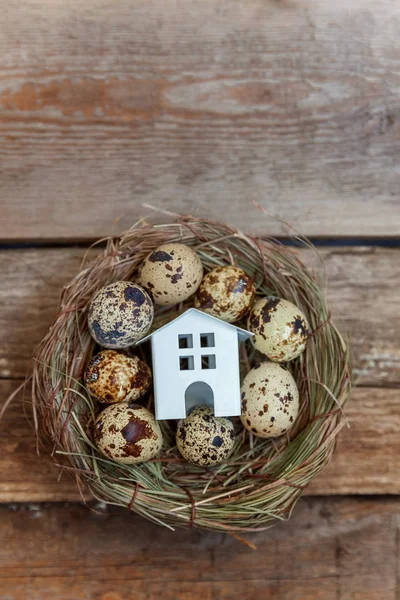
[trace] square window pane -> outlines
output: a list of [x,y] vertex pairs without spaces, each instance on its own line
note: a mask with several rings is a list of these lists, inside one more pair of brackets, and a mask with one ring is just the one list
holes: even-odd
[[193,335],[191,334],[181,334],[183,335],[178,335],[178,342],[179,348],[184,349],[189,348],[193,348]]
[[201,363],[202,369],[215,369],[216,367],[216,356],[214,355],[203,355],[201,358]]
[[194,357],[192,356],[188,356],[184,357],[179,357],[179,361],[180,369],[181,371],[188,370],[193,370],[194,368]]
[[214,347],[215,345],[215,338],[214,333],[204,333],[200,334],[200,346],[203,347]]

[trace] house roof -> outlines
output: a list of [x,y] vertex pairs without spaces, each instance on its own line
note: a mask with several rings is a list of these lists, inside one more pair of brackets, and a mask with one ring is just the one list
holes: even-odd
[[246,330],[224,321],[205,312],[199,310],[195,308],[190,308],[174,319],[168,323],[154,331],[145,337],[138,341],[136,345],[138,345],[146,341],[169,327],[174,323],[180,320],[183,320],[192,314],[197,315],[201,315],[202,318],[205,318],[215,322],[220,325],[236,329],[240,341],[244,341],[253,336],[254,334]]

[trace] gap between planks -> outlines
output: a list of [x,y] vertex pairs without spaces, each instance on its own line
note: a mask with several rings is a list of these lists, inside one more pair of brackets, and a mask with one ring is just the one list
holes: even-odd
[[[86,249],[95,244],[98,249],[105,248],[106,242],[97,243],[99,238],[76,238],[70,237],[65,239],[37,238],[28,238],[14,239],[10,242],[5,238],[0,238],[0,251],[27,250],[52,249],[62,249],[79,248]],[[318,249],[325,248],[325,249],[344,248],[350,252],[352,248],[400,248],[400,238],[395,236],[373,237],[365,236],[353,237],[341,237],[337,236],[333,237],[312,237],[307,237],[307,241]],[[294,235],[285,236],[273,236],[276,241],[286,246],[302,248],[302,244],[298,241]],[[266,237],[260,234],[258,237],[262,239]]]

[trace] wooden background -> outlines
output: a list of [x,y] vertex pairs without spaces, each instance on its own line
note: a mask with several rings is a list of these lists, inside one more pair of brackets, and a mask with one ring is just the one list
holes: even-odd
[[[245,0],[86,0],[0,0],[0,397],[2,403],[29,372],[32,352],[53,319],[61,287],[76,273],[87,244],[101,236],[116,234],[150,211],[144,204],[226,220],[254,232],[291,236],[287,223],[321,243],[329,281],[329,297],[335,320],[352,341],[358,386],[347,409],[351,428],[342,431],[337,454],[328,469],[313,482],[288,523],[248,538],[258,547],[257,553],[227,535],[193,532],[170,533],[125,512],[94,504],[92,512],[82,505],[74,485],[66,479],[59,482],[49,459],[35,455],[35,439],[16,401],[0,422],[0,600],[186,600],[271,599],[294,600],[400,600],[400,322],[399,318],[400,284],[400,4],[394,0]],[[253,202],[282,219],[283,223],[263,216]],[[311,265],[311,254],[304,252],[304,260]]]

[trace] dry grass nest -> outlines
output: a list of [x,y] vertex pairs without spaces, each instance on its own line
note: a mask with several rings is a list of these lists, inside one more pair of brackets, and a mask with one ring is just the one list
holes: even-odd
[[[192,217],[178,217],[171,222],[160,224],[139,223],[119,238],[106,240],[106,246],[95,259],[88,253],[78,274],[63,290],[59,310],[52,327],[36,351],[33,376],[33,411],[39,439],[52,443],[52,455],[59,468],[73,474],[81,491],[89,489],[94,498],[104,502],[125,507],[156,523],[170,528],[190,526],[233,533],[261,530],[289,517],[296,502],[310,481],[328,464],[335,448],[336,437],[344,422],[343,407],[350,390],[349,348],[331,321],[324,293],[314,277],[300,261],[300,251],[271,239],[250,237],[225,224]],[[92,426],[99,409],[81,382],[85,367],[97,348],[88,331],[87,312],[93,295],[103,286],[114,281],[132,279],[146,255],[164,242],[179,242],[195,247],[207,271],[219,265],[236,264],[254,278],[258,295],[276,295],[292,301],[306,313],[312,331],[306,349],[300,357],[287,365],[297,382],[300,392],[301,412],[294,426],[286,436],[273,440],[256,438],[238,426],[234,451],[226,462],[210,468],[196,467],[184,461],[175,447],[175,422],[161,422],[165,447],[157,459],[137,465],[121,465],[109,460],[98,452],[92,438]],[[241,357],[242,376],[260,360],[250,343],[242,344]],[[176,316],[186,305],[156,311],[155,328]],[[147,348],[140,350],[149,361]],[[154,400],[150,397],[147,404],[150,409]],[[301,244],[311,247],[304,239]]]

